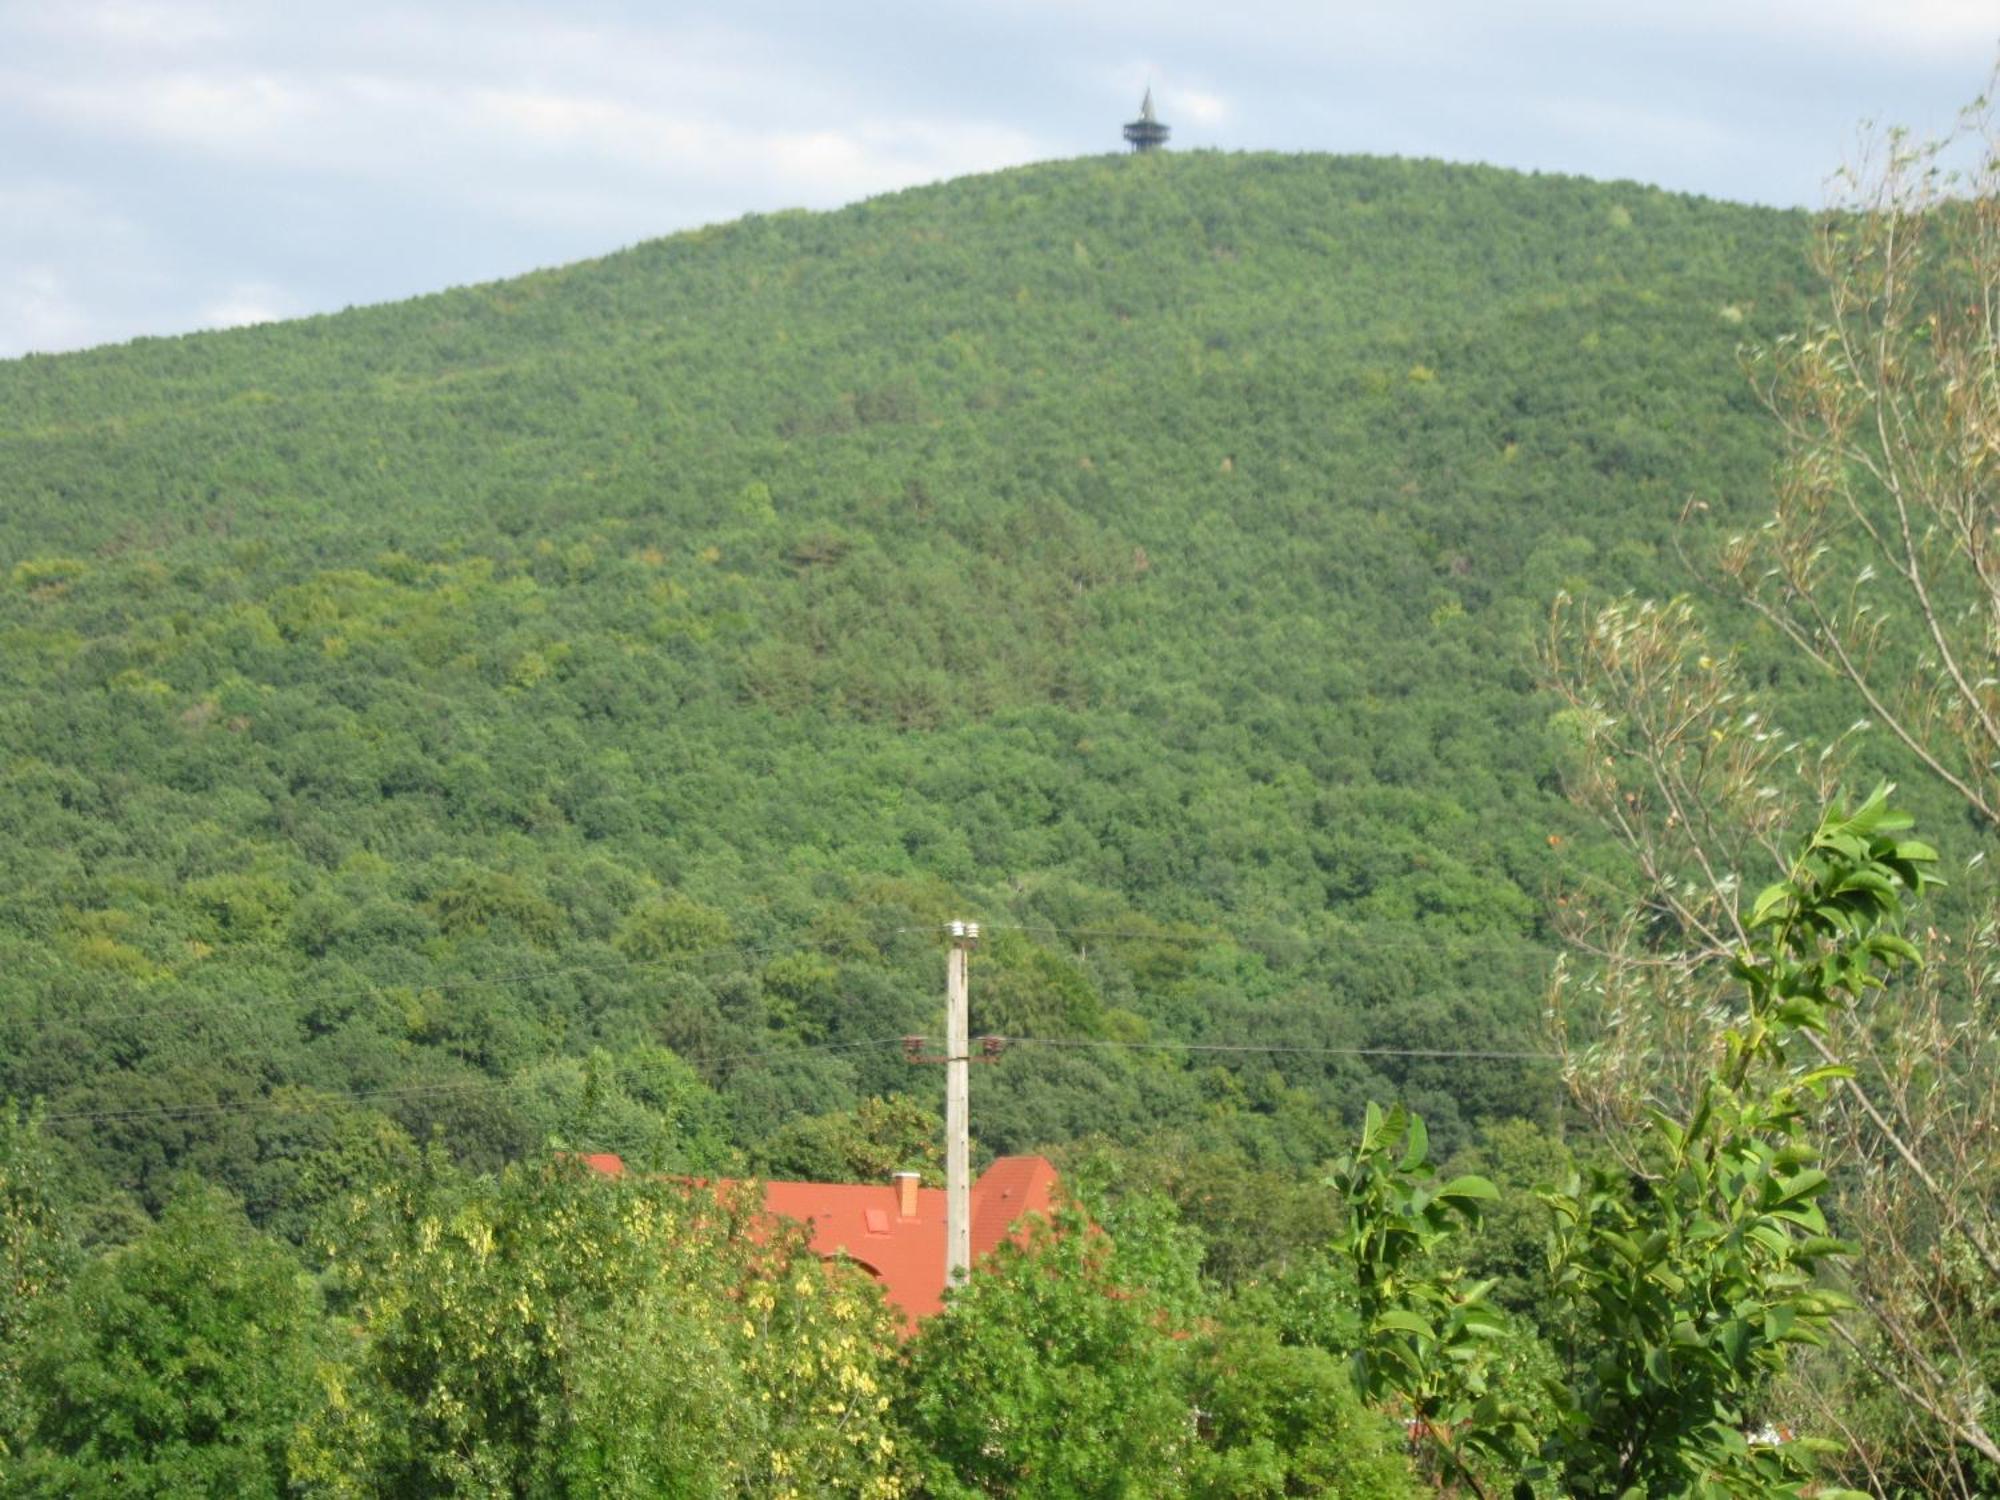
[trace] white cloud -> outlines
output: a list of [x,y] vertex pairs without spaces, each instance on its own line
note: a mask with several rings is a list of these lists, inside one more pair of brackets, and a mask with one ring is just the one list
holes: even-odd
[[[440,182],[447,197],[481,176],[540,199],[564,186],[547,175],[582,167],[596,173],[637,173],[650,180],[738,180],[797,202],[824,204],[954,173],[1025,161],[1043,153],[1031,133],[976,121],[886,115],[877,100],[842,97],[823,78],[778,64],[744,65],[757,51],[754,39],[707,27],[642,32],[498,14],[470,32],[422,15],[357,15],[354,29],[381,44],[365,61],[339,53],[312,67],[238,56],[45,77],[26,67],[0,71],[0,89],[17,108],[63,130],[239,164],[391,182]],[[752,197],[741,208],[771,206]]]
[[0,181],[0,225],[10,226],[0,238],[0,353],[60,351],[116,336],[122,326],[120,310],[105,304],[130,292],[157,290],[151,279],[145,237],[128,217],[80,187],[44,179]]
[[1555,65],[1573,65],[1590,41],[1752,48],[1774,60],[1809,61],[1831,55],[1878,65],[1898,60],[1963,69],[1971,92],[2000,49],[2000,11],[1991,0],[1622,0],[1507,0],[1501,4],[1447,0],[1248,0],[1219,10],[1210,0],[1011,0],[1021,23],[1105,43],[1116,37],[1144,37],[1148,47],[1189,55],[1255,57],[1267,61],[1310,60],[1339,71],[1358,65],[1451,67],[1504,62],[1530,43]]
[[2000,41],[2000,11],[1988,0],[1768,0],[1761,5],[1702,0],[1678,10],[1681,25],[1790,46],[1802,55],[1830,48],[1871,59],[1908,58],[1963,65],[1975,87],[1981,69],[1990,65]]
[[[1040,154],[1037,142],[1025,132],[961,121],[930,118],[851,117],[841,128],[794,128],[783,121],[743,123],[755,114],[698,113],[558,92],[480,89],[453,101],[447,110],[459,128],[513,156],[570,159],[704,192],[711,186],[726,203],[731,186],[735,193],[734,211],[782,205],[826,206],[924,181],[1026,161]],[[552,201],[547,178],[531,178],[520,183],[519,208],[529,214],[545,210]],[[488,201],[507,202],[509,190],[487,191]]]
[[1738,135],[1724,124],[1692,112],[1636,101],[1586,97],[1541,99],[1528,106],[1528,113],[1568,138],[1589,144],[1592,150],[1614,159],[1621,153],[1666,150],[1683,157],[1706,158],[1741,147]]
[[201,326],[215,328],[241,327],[277,321],[294,313],[289,298],[278,288],[268,284],[254,282],[232,286],[219,298],[208,303],[199,311],[198,318]]
[[1219,94],[1189,89],[1168,88],[1161,91],[1160,104],[1167,111],[1181,116],[1198,126],[1216,126],[1227,120],[1231,113],[1229,102]]
[[309,133],[307,128],[323,117],[324,96],[308,84],[271,73],[240,75],[191,69],[140,77],[83,81],[41,78],[22,69],[0,74],[0,82],[16,106],[45,120],[86,133],[114,136],[228,156],[269,156]]
[[64,0],[60,3],[35,3],[27,3],[0,11],[0,19],[12,26],[53,40],[82,42],[96,47],[137,48],[156,53],[164,48],[211,47],[234,36],[238,30],[222,7],[193,0]]
[[90,342],[97,329],[62,274],[51,266],[9,267],[0,279],[0,327],[5,329],[9,347],[16,352],[54,352],[74,348]]

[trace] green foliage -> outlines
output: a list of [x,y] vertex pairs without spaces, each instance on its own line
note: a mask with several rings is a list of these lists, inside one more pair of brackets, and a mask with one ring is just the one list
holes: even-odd
[[57,1166],[33,1114],[24,1115],[11,1100],[0,1100],[0,1461],[8,1458],[28,1407],[21,1386],[21,1364],[36,1322],[68,1279],[76,1257],[71,1232],[57,1193]]
[[191,1185],[138,1242],[99,1258],[83,1270],[41,1321],[22,1372],[32,1415],[8,1493],[75,1496],[231,1494],[249,1497],[287,1494],[286,1447],[309,1396],[320,1326],[316,1297],[295,1260],[249,1226],[238,1207],[213,1190]]
[[1889,788],[1882,786],[1852,812],[1830,809],[1786,877],[1761,891],[1744,923],[1752,941],[1768,931],[1761,948],[1749,948],[1732,967],[1746,990],[1747,1016],[1741,1031],[1730,1034],[1725,1076],[1738,1086],[1755,1064],[1782,1061],[1784,1041],[1793,1033],[1825,1031],[1832,1007],[1854,1005],[1885,983],[1879,972],[1922,957],[1914,944],[1890,928],[1903,914],[1903,892],[1914,894],[1941,883],[1933,871],[1938,853],[1923,841],[1894,837],[1912,826],[1913,819],[1888,807]]
[[1102,1226],[1072,1208],[1036,1230],[1025,1246],[1003,1245],[912,1341],[900,1409],[926,1493],[937,1495],[1235,1497],[1298,1495],[1389,1497],[1421,1493],[1394,1423],[1361,1405],[1341,1359],[1313,1346],[1289,1343],[1260,1321],[1253,1302],[1215,1301],[1196,1273],[1203,1248],[1164,1197],[1143,1190],[1115,1196]]
[[556,908],[513,875],[474,868],[460,874],[434,892],[426,906],[445,934],[455,936],[482,934],[496,924],[507,923],[535,945],[544,947],[555,939],[562,919]]
[[617,941],[619,951],[640,962],[650,962],[681,953],[695,953],[727,943],[732,933],[725,913],[688,898],[678,896],[652,901],[634,910],[621,928]]
[[1094,1137],[1058,1154],[1065,1187],[1104,1222],[1119,1214],[1122,1199],[1141,1194],[1170,1202],[1179,1221],[1201,1244],[1203,1279],[1226,1290],[1285,1277],[1294,1267],[1318,1257],[1339,1228],[1338,1210],[1320,1184],[1287,1161],[1273,1166],[1257,1159],[1246,1145],[1230,1137],[1226,1120],[1206,1130],[1176,1129],[1121,1144]]
[[1888,807],[1886,787],[1852,810],[1829,809],[1784,878],[1763,891],[1743,919],[1744,943],[1732,962],[1745,1002],[1717,1063],[1682,1116],[1656,1109],[1628,1170],[1595,1165],[1543,1199],[1553,1218],[1546,1325],[1564,1350],[1567,1372],[1549,1383],[1559,1409],[1541,1434],[1503,1400],[1484,1347],[1504,1326],[1482,1303],[1487,1284],[1466,1288],[1437,1257],[1459,1221],[1471,1224],[1496,1190],[1475,1176],[1436,1183],[1420,1121],[1370,1107],[1359,1148],[1334,1174],[1351,1219],[1337,1246],[1354,1261],[1361,1323],[1357,1373],[1365,1393],[1397,1395],[1472,1484],[1480,1483],[1459,1446],[1508,1464],[1524,1484],[1552,1475],[1569,1495],[1636,1500],[1646,1496],[1753,1497],[1802,1494],[1812,1472],[1805,1444],[1752,1438],[1762,1399],[1798,1347],[1821,1344],[1834,1317],[1851,1304],[1821,1274],[1850,1248],[1832,1234],[1818,1200],[1828,1188],[1813,1129],[1818,1106],[1843,1069],[1798,1062],[1801,1042],[1825,1026],[1830,1013],[1883,985],[1885,972],[1919,955],[1893,928],[1910,896],[1931,883],[1932,849],[1898,836],[1911,821]]
[[310,1232],[330,1206],[386,1173],[413,1167],[419,1150],[403,1129],[373,1109],[351,1104],[330,1104],[302,1091],[279,1091],[269,1107],[251,1117],[255,1159],[231,1174],[243,1192],[245,1210],[266,1229],[286,1240],[312,1263],[316,1254]]
[[1260,1497],[1321,1496],[1329,1500],[1399,1500],[1425,1493],[1401,1451],[1400,1434],[1393,1423],[1361,1406],[1343,1360],[1315,1347],[1280,1343],[1270,1331],[1252,1325],[1210,1337],[1195,1358],[1194,1393],[1204,1438],[1190,1466],[1189,1495],[1204,1500],[1256,1500]]
[[[1460,1246],[1466,1271],[1474,1281],[1491,1281],[1490,1298],[1495,1305],[1546,1334],[1554,1330],[1556,1319],[1548,1281],[1547,1214],[1538,1194],[1564,1186],[1579,1168],[1571,1146],[1531,1120],[1508,1120],[1482,1125],[1473,1144],[1453,1157],[1444,1170],[1454,1176],[1472,1172],[1493,1182],[1500,1195],[1481,1212],[1477,1233]],[[1594,1143],[1584,1142],[1584,1154],[1590,1155]]]
[[1824,1027],[1830,1008],[1852,1003],[1883,983],[1882,972],[1919,955],[1892,927],[1905,898],[1929,885],[1935,853],[1919,841],[1895,838],[1911,821],[1888,807],[1885,787],[1850,812],[1830,808],[1787,875],[1760,893],[1745,920],[1746,941],[1733,966],[1746,999],[1741,1021],[1727,1033],[1725,1055],[1682,1119],[1656,1112],[1638,1182],[1602,1168],[1548,1200],[1555,1217],[1555,1288],[1574,1318],[1568,1418],[1548,1446],[1580,1495],[1795,1495],[1811,1472],[1806,1457],[1791,1444],[1749,1441],[1761,1396],[1796,1346],[1818,1344],[1848,1300],[1822,1283],[1821,1268],[1851,1248],[1832,1235],[1818,1200],[1828,1188],[1813,1125],[1816,1107],[1844,1069],[1797,1064],[1799,1038]]
[[1534,1031],[1550,936],[1539,898],[1577,824],[1555,789],[1525,650],[1547,592],[1580,575],[1612,588],[1664,585],[1667,525],[1682,496],[1754,490],[1775,446],[1740,391],[1735,345],[1796,323],[1804,220],[1627,186],[1395,160],[1194,155],[1047,164],[888,197],[833,214],[755,217],[551,273],[333,317],[0,366],[0,965],[0,1091],[47,1100],[52,1129],[115,1191],[157,1208],[177,1171],[196,1170],[296,1236],[243,1107],[337,1108],[336,1094],[487,1165],[598,1123],[623,1143],[652,1128],[622,1109],[598,1121],[515,1081],[554,1060],[668,1047],[722,1100],[728,1148],[910,1086],[890,1037],[936,1030],[937,950],[916,929],[963,912],[997,924],[975,984],[975,1029],[1056,1039],[1274,1044],[1277,1056],[1016,1048],[982,1087],[982,1145],[1012,1151],[1103,1131],[1128,1141],[1204,1119],[1271,1169],[1311,1170],[1366,1096],[1404,1098],[1449,1151],[1486,1120],[1545,1114],[1549,1068],[1340,1051],[1518,1050]]
[[1397,1107],[1385,1114],[1371,1101],[1355,1151],[1336,1165],[1328,1182],[1340,1195],[1349,1219],[1334,1246],[1354,1263],[1359,1342],[1353,1357],[1355,1385],[1370,1400],[1400,1397],[1422,1442],[1469,1479],[1475,1452],[1504,1463],[1518,1463],[1533,1441],[1522,1411],[1508,1403],[1502,1388],[1499,1338],[1505,1331],[1505,1318],[1486,1301],[1491,1283],[1464,1283],[1457,1272],[1438,1263],[1436,1257],[1459,1225],[1473,1225],[1498,1194],[1491,1182],[1472,1174],[1439,1181],[1422,1120]]
[[758,1175],[777,1180],[886,1183],[895,1172],[916,1171],[930,1186],[943,1186],[943,1122],[935,1112],[902,1095],[864,1099],[855,1109],[816,1116],[788,1124],[754,1151],[753,1160]]
[[943,1500],[984,1495],[1086,1499],[1174,1494],[1193,1444],[1185,1369],[1189,1355],[1165,1303],[1125,1273],[1118,1247],[1071,1211],[1038,1228],[1025,1248],[1004,1243],[964,1287],[949,1293],[947,1311],[925,1324],[911,1345],[902,1416],[926,1490]]

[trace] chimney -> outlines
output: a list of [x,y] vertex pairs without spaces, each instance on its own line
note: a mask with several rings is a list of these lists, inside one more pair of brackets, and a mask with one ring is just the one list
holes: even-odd
[[917,1213],[919,1174],[911,1170],[893,1173],[892,1180],[896,1191],[898,1216],[904,1218],[915,1218]]

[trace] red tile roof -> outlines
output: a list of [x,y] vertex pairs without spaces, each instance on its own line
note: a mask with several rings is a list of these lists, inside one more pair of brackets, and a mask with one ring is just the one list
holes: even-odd
[[1050,1213],[1057,1176],[1054,1165],[1041,1156],[998,1157],[973,1185],[971,1192],[971,1247],[975,1259],[990,1251],[1009,1235],[1018,1221],[1028,1213]]
[[[764,1209],[809,1225],[813,1251],[827,1258],[842,1252],[881,1282],[889,1302],[903,1314],[907,1326],[941,1309],[945,1278],[946,1194],[942,1188],[918,1188],[914,1215],[899,1215],[896,1184],[833,1184],[802,1182],[763,1183]],[[1057,1176],[1054,1166],[1042,1156],[998,1157],[971,1186],[971,1239],[974,1264],[1005,1239],[1022,1237],[1024,1216],[1051,1213]],[[626,1167],[614,1154],[593,1154],[576,1158],[593,1170],[610,1177],[623,1176]]]

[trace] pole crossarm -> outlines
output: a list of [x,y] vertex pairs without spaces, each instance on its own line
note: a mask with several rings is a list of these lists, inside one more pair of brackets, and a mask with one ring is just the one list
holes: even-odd
[[904,1061],[914,1065],[940,1065],[959,1060],[977,1064],[990,1064],[998,1062],[1006,1047],[1007,1038],[991,1035],[971,1039],[978,1049],[959,1057],[953,1057],[942,1052],[934,1053],[926,1051],[929,1039],[919,1034],[900,1038],[904,1051]]

